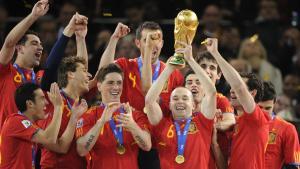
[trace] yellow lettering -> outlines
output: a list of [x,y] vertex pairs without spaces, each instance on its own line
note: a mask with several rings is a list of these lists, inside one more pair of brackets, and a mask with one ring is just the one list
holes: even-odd
[[129,78],[132,82],[133,83],[132,86],[134,89],[136,85],[136,76],[134,75],[132,75],[131,71],[129,74]]
[[14,77],[14,81],[18,83],[21,83],[22,81],[21,75],[17,72],[17,73]]
[[169,128],[168,132],[167,133],[167,137],[169,138],[173,138],[174,136],[174,129],[173,131],[174,125],[172,124]]

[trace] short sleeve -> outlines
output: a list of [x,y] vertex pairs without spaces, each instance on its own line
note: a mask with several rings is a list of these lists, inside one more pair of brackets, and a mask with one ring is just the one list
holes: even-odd
[[10,64],[4,65],[0,63],[0,91],[4,86],[5,79],[7,79],[12,73],[13,66]]
[[13,118],[6,122],[10,125],[7,128],[9,129],[8,134],[8,136],[14,137],[28,141],[31,141],[32,137],[39,129],[37,126],[30,121],[26,119],[18,117],[13,117]]
[[247,119],[247,124],[253,124],[253,126],[261,126],[267,124],[270,119],[268,115],[264,112],[261,109],[257,104],[254,110],[251,114],[246,112],[244,112],[243,116],[245,116],[246,121]]
[[93,127],[98,119],[97,119],[96,115],[96,111],[97,111],[96,107],[94,107],[89,110],[77,121],[76,128],[76,138],[82,137],[84,135]]
[[207,133],[206,134],[211,136],[213,129],[214,119],[207,119],[202,113],[198,113],[193,117],[197,119],[195,120],[198,121],[201,126],[201,129],[205,129],[204,130],[203,132]]
[[145,130],[150,131],[150,124],[148,120],[146,115],[142,112],[140,111],[137,111],[133,112],[134,119],[135,121],[142,130]]
[[297,132],[295,128],[292,124],[288,124],[288,127],[284,130],[283,134],[283,139],[284,163],[287,164],[294,164],[296,163],[300,165],[300,154],[299,141]]
[[126,70],[127,64],[128,59],[123,57],[121,58],[120,58],[114,61],[114,62],[120,66],[123,71]]

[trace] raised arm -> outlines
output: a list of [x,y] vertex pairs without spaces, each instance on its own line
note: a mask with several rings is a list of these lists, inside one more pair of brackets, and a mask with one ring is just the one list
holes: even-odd
[[77,102],[75,102],[71,110],[72,113],[69,121],[67,127],[61,137],[58,138],[56,143],[54,144],[44,144],[43,146],[52,151],[59,153],[63,153],[63,154],[67,153],[74,137],[75,133],[76,125],[78,120],[82,115],[83,113],[87,111],[88,106],[86,101],[83,98],[80,103],[79,106]]
[[127,35],[130,31],[130,29],[125,25],[119,22],[112,36],[111,37],[109,42],[103,54],[102,53],[101,59],[98,70],[100,70],[100,68],[104,66],[114,62],[115,52],[117,43],[119,40],[121,38]]
[[215,86],[210,79],[207,74],[194,59],[192,53],[192,46],[182,42],[178,42],[185,48],[181,48],[177,50],[176,51],[176,52],[183,53],[185,59],[193,70],[199,79],[200,82],[203,87],[204,93],[204,98],[202,99],[201,106],[201,111],[205,117],[209,119],[213,119],[215,117],[216,107],[216,90]]
[[88,67],[88,54],[86,44],[86,40],[85,40],[87,33],[88,29],[87,28],[87,23],[88,18],[82,15],[80,15],[77,13],[75,14],[76,18],[76,22],[77,24],[81,24],[83,27],[84,28],[75,31],[76,39],[77,53],[77,57],[83,57],[86,62],[86,67]]
[[34,6],[31,13],[26,17],[11,30],[7,36],[0,52],[0,64],[7,65],[11,60],[13,56],[15,49],[16,45],[18,42],[35,21],[40,17],[46,14],[49,8],[48,0],[39,0]]
[[50,88],[50,84],[56,81],[57,81],[57,72],[58,66],[63,58],[66,47],[69,40],[73,35],[75,31],[75,30],[79,30],[84,29],[85,25],[84,26],[84,22],[81,21],[79,22],[83,24],[77,24],[76,21],[76,15],[73,15],[73,16],[64,30],[63,33],[55,43],[51,50],[49,55],[46,61],[46,66],[44,74],[42,80],[41,84],[41,88],[47,92]]
[[121,123],[116,127],[123,127],[129,131],[130,131],[134,139],[140,148],[145,151],[150,151],[151,147],[152,147],[151,138],[151,137],[148,131],[142,129],[137,123],[134,119],[132,113],[132,109],[128,102],[127,104],[123,104],[126,112],[126,114],[121,114],[117,120]]
[[162,110],[161,110],[160,106],[157,101],[159,98],[159,96],[163,89],[164,85],[168,79],[169,77],[175,69],[174,67],[169,64],[168,63],[166,67],[163,71],[158,78],[153,84],[149,90],[145,98],[145,106],[144,110],[147,115],[149,121],[151,125],[156,125],[159,123],[163,116]]
[[122,105],[119,103],[111,103],[107,106],[106,106],[100,119],[98,119],[96,123],[86,134],[81,137],[80,136],[77,140],[77,151],[80,156],[84,156],[92,149],[96,142],[98,138],[102,127],[104,127],[104,124],[110,120],[112,116],[113,112],[114,112]]
[[218,50],[218,40],[214,38],[208,38],[208,42],[206,45],[207,49],[213,56],[216,60],[227,82],[230,84],[231,88],[235,93],[244,110],[248,113],[253,113],[256,104],[253,97],[252,96],[248,90],[247,86],[237,71],[221,56]]
[[60,94],[59,88],[57,84],[56,83],[52,83],[54,84],[51,84],[50,92],[48,92],[48,96],[53,105],[54,105],[54,109],[53,118],[50,123],[48,127],[44,130],[38,130],[38,132],[32,137],[32,141],[36,143],[45,144],[52,144],[56,143],[61,123],[62,114],[63,104],[63,100],[61,95]]
[[144,95],[146,95],[152,84],[152,65],[151,61],[152,53],[154,47],[156,43],[160,43],[161,37],[160,38],[161,34],[158,32],[150,32],[152,33],[148,33],[146,37],[146,46],[144,55],[142,59],[143,60],[143,64],[141,72],[141,88]]

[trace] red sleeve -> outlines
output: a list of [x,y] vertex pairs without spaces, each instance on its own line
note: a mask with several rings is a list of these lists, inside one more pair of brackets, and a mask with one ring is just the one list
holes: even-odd
[[13,119],[12,117],[8,123],[10,125],[7,127],[9,131],[8,134],[9,132],[8,136],[14,137],[28,141],[31,141],[32,137],[39,129],[38,127],[28,120],[21,117],[14,117]]
[[123,71],[126,70],[128,59],[123,57],[121,58],[120,58],[116,60],[115,59],[115,63],[116,63],[120,66]]
[[13,67],[12,64],[10,64],[4,65],[0,63],[0,91],[4,86],[3,87],[5,80],[6,79],[8,78],[8,76],[12,75],[12,71]]
[[246,112],[243,113],[245,114],[243,114],[247,120],[249,122],[253,123],[254,126],[261,126],[267,124],[269,120],[269,116],[264,112],[261,109],[257,104],[253,112],[250,114]]
[[142,130],[145,130],[150,131],[150,127],[149,127],[150,125],[146,115],[143,112],[139,111],[134,111],[133,113],[133,117],[135,121]]
[[212,134],[213,129],[214,119],[208,119],[201,113],[197,113],[199,114],[196,114],[194,118],[198,118],[199,122],[201,126],[201,129],[204,129],[205,135],[207,135],[211,136]]
[[76,127],[76,138],[82,137],[84,135],[93,127],[98,119],[96,115],[97,111],[96,107],[93,107],[85,113],[77,122]]
[[295,128],[292,124],[288,124],[288,125],[284,132],[283,133],[283,139],[284,163],[287,164],[292,164],[296,163],[300,164],[300,156],[299,141],[297,132]]
[[232,113],[234,112],[233,108],[230,103],[230,102],[227,97],[223,96],[222,94],[218,93],[217,96],[217,109],[220,109],[222,113],[226,113],[230,112]]

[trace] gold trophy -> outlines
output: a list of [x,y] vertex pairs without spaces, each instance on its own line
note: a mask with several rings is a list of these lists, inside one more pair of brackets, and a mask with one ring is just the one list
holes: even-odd
[[[196,33],[198,25],[199,24],[197,16],[193,11],[185,9],[187,10],[184,10],[180,11],[175,19],[175,27],[174,32],[175,42],[174,46],[175,50],[183,47],[182,45],[177,42],[179,41],[184,42],[191,45],[194,37]],[[183,53],[175,53],[174,56],[172,56],[169,62],[170,64],[177,65],[185,65],[185,61],[184,58]]]

